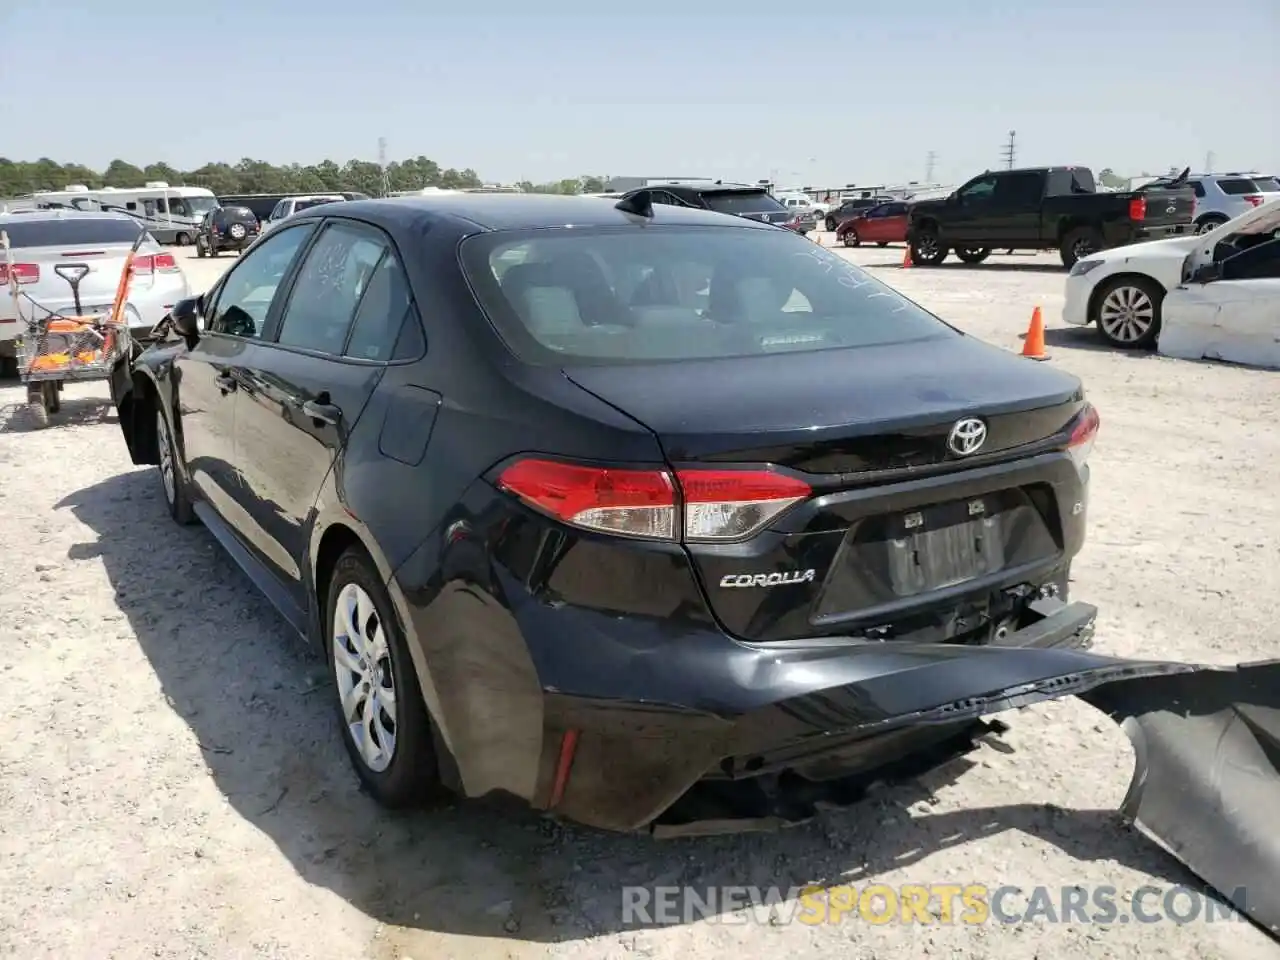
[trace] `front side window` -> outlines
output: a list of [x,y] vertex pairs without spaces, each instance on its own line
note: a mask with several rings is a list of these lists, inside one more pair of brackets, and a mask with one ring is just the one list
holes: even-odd
[[278,340],[280,344],[341,356],[357,309],[380,263],[388,252],[388,244],[378,230],[355,223],[340,222],[329,224],[309,251],[299,271],[282,318]]
[[961,199],[967,202],[983,201],[991,198],[995,191],[997,177],[988,177],[974,182],[961,189],[959,195]]
[[216,299],[216,304],[207,321],[208,331],[234,336],[255,338],[261,336],[270,308],[282,281],[298,252],[314,228],[312,224],[301,224],[274,232],[256,245],[238,262],[228,275]]
[[466,239],[461,248],[464,267],[485,311],[510,349],[528,362],[551,364],[595,363],[603,364],[721,358],[869,346],[959,335],[952,328],[838,255],[783,231],[672,225],[641,229],[586,229],[484,233]]

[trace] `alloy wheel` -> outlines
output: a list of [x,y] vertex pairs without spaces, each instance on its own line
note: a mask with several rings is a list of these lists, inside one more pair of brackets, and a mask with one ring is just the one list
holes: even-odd
[[165,417],[162,411],[157,411],[156,420],[156,430],[159,449],[158,454],[158,465],[165,496],[167,502],[171,505],[175,502],[176,487],[173,458],[173,452],[168,425]]
[[1108,294],[1101,305],[1099,313],[1099,324],[1110,338],[1121,343],[1133,343],[1143,337],[1150,328],[1155,318],[1155,305],[1145,291],[1133,286],[1119,286]]
[[373,601],[367,592],[356,583],[347,583],[340,591],[334,610],[332,653],[342,712],[352,740],[362,760],[371,771],[379,774],[389,767],[395,755],[397,727],[397,691],[392,661],[386,635]]

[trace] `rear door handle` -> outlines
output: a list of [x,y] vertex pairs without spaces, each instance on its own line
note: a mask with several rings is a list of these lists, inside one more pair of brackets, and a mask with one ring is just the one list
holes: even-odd
[[228,374],[220,374],[215,377],[215,382],[224,395],[237,389],[238,383],[236,379]]
[[338,406],[327,403],[322,403],[309,399],[302,404],[302,410],[304,414],[312,419],[331,425],[337,425],[341,416],[341,411]]

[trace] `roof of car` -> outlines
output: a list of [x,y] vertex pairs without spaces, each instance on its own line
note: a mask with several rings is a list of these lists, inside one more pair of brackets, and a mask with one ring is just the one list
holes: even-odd
[[126,214],[107,211],[88,211],[60,208],[14,211],[6,213],[0,211],[0,221],[17,216],[28,217],[35,215],[48,219],[83,220],[94,220],[111,219],[132,222],[138,222],[135,218]]
[[[409,227],[432,215],[454,217],[486,230],[531,229],[564,226],[612,226],[629,224],[635,219],[617,208],[615,199],[549,194],[481,194],[459,193],[346,202],[333,209],[318,207],[304,213],[316,217],[334,215],[361,218]],[[766,229],[777,229],[762,223],[703,210],[658,204],[654,208],[655,220],[671,223],[698,224]]]

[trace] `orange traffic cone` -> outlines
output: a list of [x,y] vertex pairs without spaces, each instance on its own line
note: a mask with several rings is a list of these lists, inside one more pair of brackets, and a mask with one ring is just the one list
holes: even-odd
[[1023,357],[1042,361],[1049,359],[1045,345],[1045,333],[1041,307],[1037,305],[1034,309],[1029,327],[1024,339]]
[[901,265],[904,269],[912,267],[913,263],[910,244],[908,243],[905,249],[903,260]]

